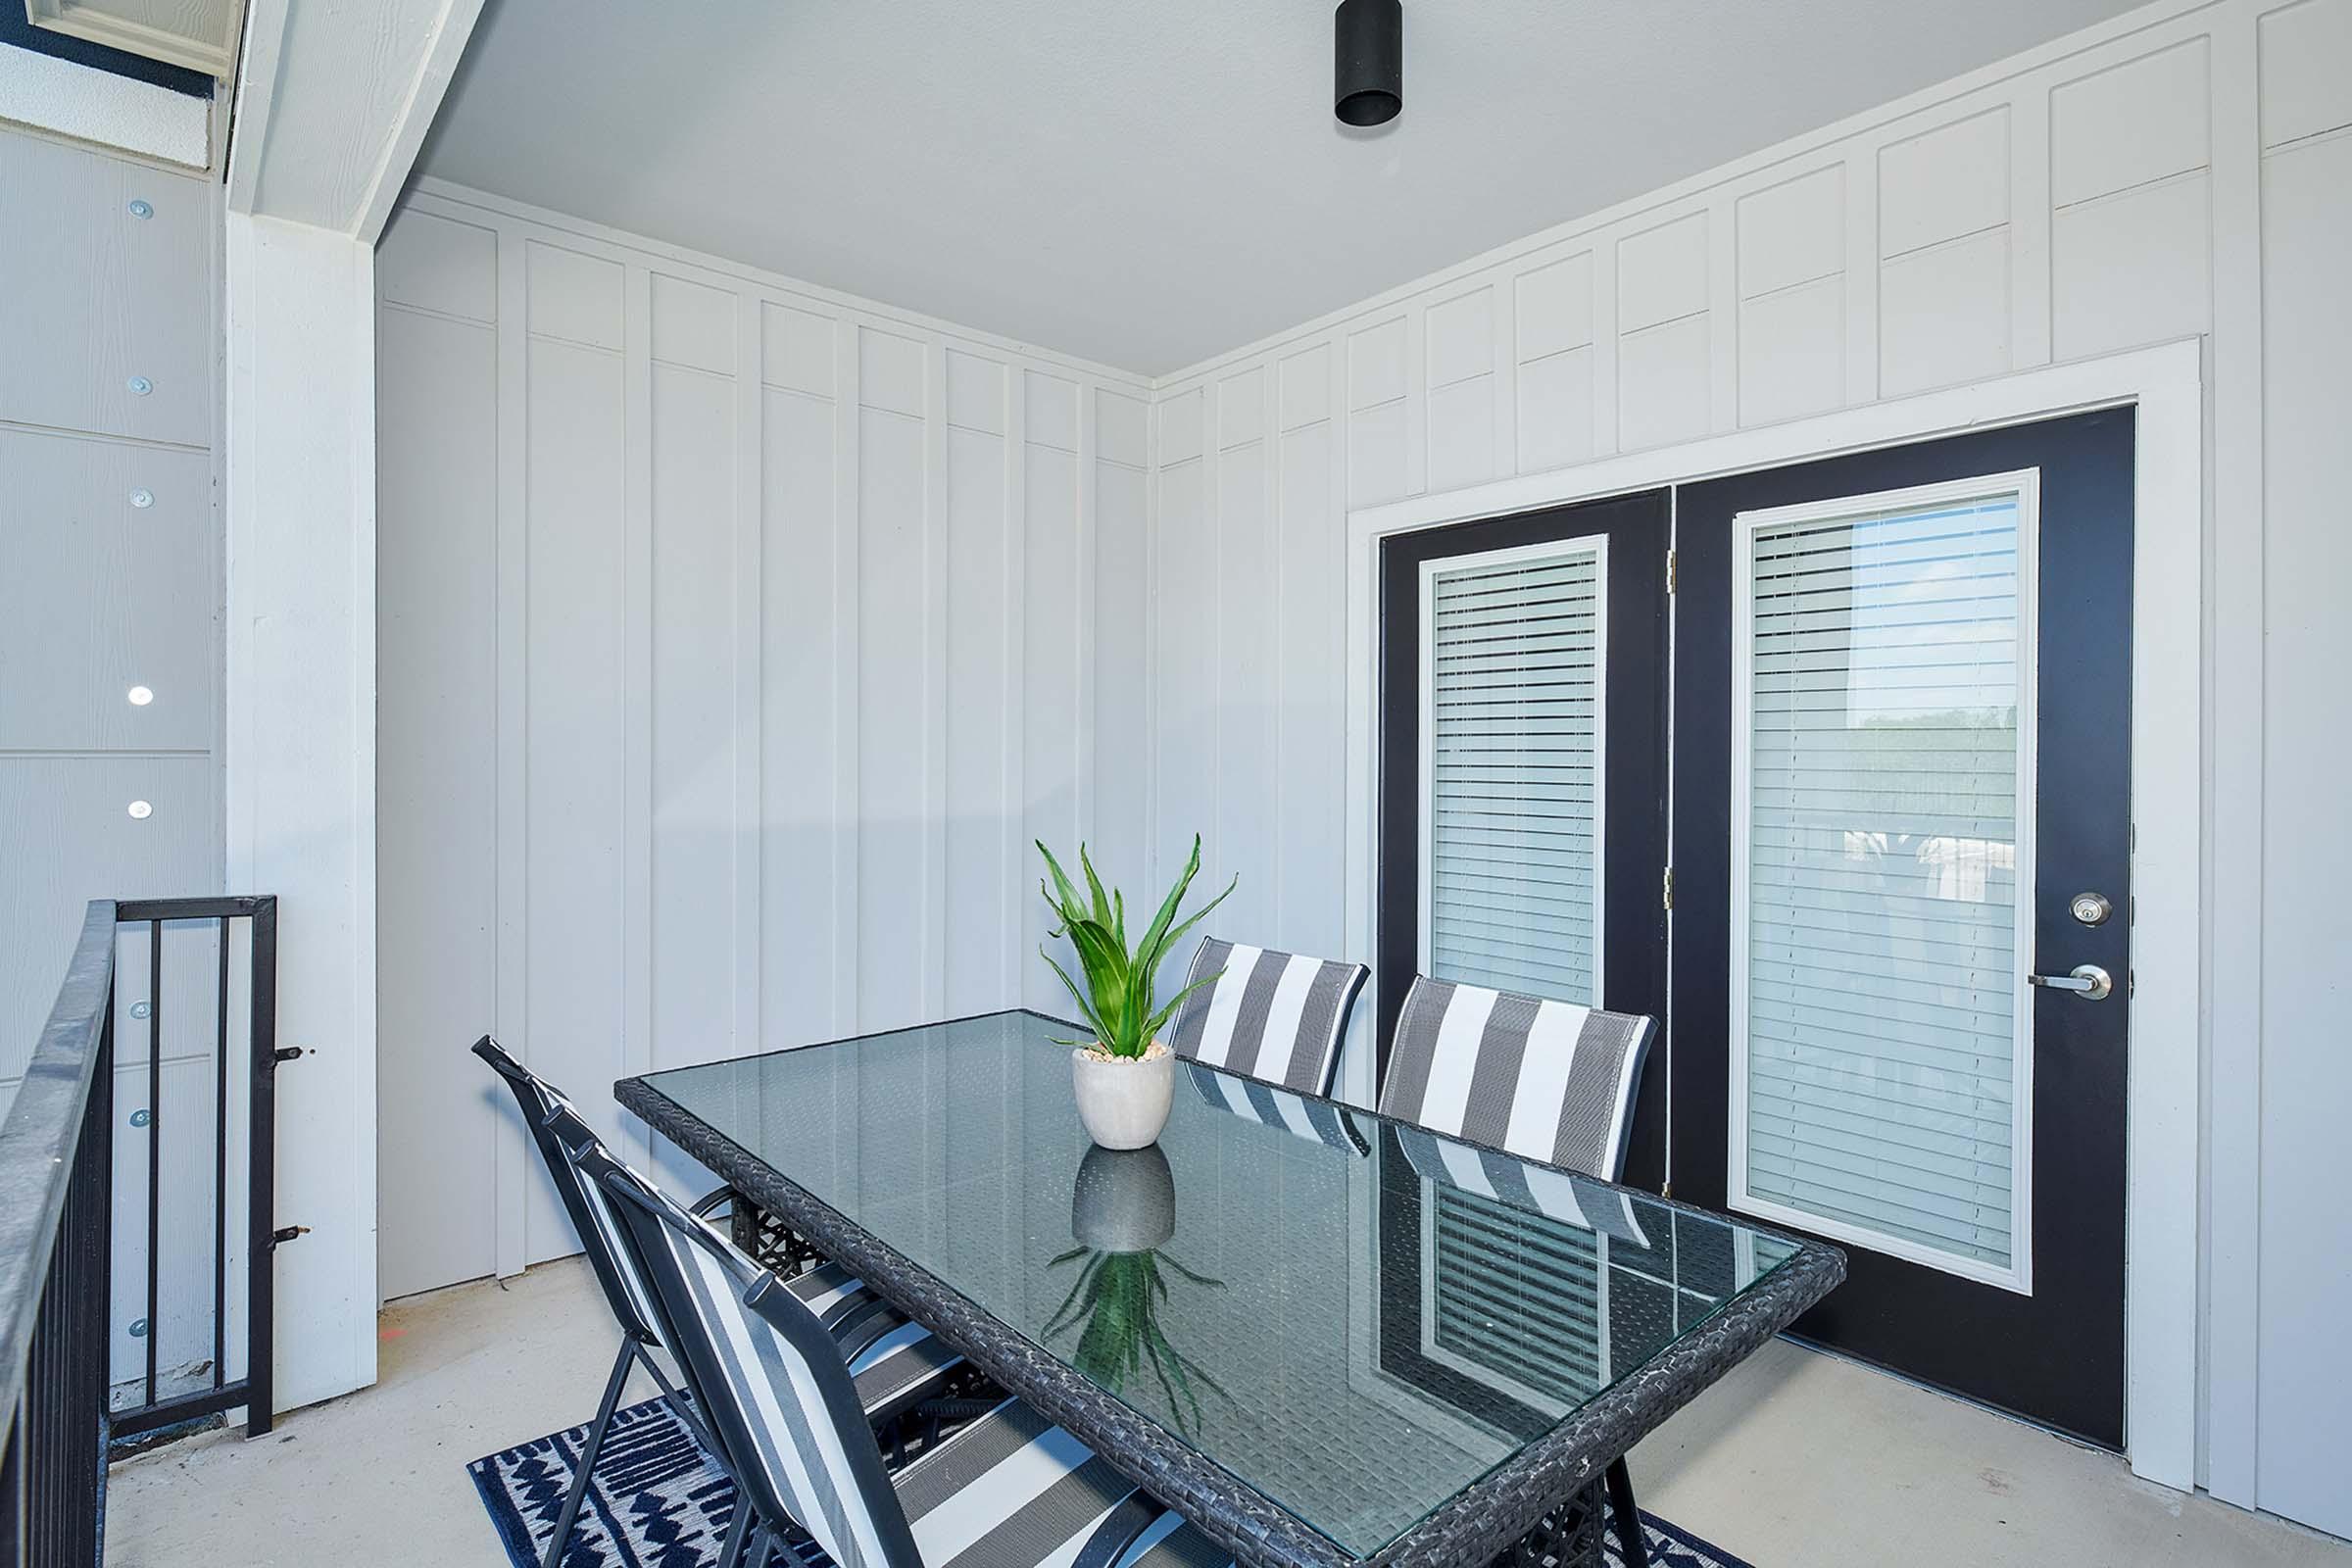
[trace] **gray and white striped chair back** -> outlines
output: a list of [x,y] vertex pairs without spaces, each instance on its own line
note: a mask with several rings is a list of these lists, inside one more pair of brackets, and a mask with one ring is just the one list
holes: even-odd
[[[614,1216],[600,1190],[579,1175],[575,1155],[584,1141],[601,1149],[601,1142],[561,1089],[526,1068],[486,1034],[470,1049],[506,1080],[620,1329],[643,1345],[662,1346],[658,1315],[635,1269]],[[572,1128],[559,1135],[554,1121],[568,1114]]]
[[840,1568],[921,1568],[922,1561],[842,1355],[815,1313],[710,1226],[610,1158],[591,1155],[585,1162],[631,1232],[675,1332],[674,1351],[693,1368],[715,1433],[759,1518],[772,1525],[793,1524],[807,1532]]
[[1320,1145],[1359,1156],[1369,1152],[1368,1147],[1340,1104],[1325,1099],[1311,1099],[1256,1081],[1188,1063],[1184,1066],[1200,1098],[1218,1109]]
[[1187,973],[1187,986],[1215,975],[1217,979],[1186,998],[1175,1020],[1173,1048],[1180,1055],[1305,1094],[1329,1094],[1349,1010],[1369,971],[1362,965],[1299,956],[1204,938]]
[[1478,1144],[1613,1182],[1621,1172],[1629,1138],[1633,1104],[1654,1019],[1418,976],[1399,1016],[1379,1105],[1382,1114]]

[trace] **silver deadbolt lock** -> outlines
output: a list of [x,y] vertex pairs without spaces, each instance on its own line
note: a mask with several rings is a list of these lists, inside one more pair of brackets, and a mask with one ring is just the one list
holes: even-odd
[[2076,895],[2071,901],[2070,906],[2073,917],[2085,926],[2098,926],[2108,920],[2112,913],[2112,906],[2107,898],[2099,893],[2086,891]]

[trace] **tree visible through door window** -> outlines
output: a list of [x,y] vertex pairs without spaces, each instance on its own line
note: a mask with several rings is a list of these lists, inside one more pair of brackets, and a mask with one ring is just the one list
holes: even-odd
[[1740,516],[1736,532],[1733,918],[1734,1205],[2014,1289],[2027,1289],[2029,1029],[2022,996],[2032,836],[2031,603],[2032,475]]

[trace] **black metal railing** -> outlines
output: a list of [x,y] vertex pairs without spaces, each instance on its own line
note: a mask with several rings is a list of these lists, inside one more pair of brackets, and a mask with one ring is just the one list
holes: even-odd
[[[272,1407],[270,1379],[275,1037],[276,900],[265,896],[91,903],[57,999],[0,1130],[0,1568],[78,1568],[101,1561],[106,1460],[113,1446],[243,1406],[250,1436],[269,1431]],[[157,1356],[163,1301],[164,1080],[166,928],[213,934],[212,1115],[211,1356],[193,1386],[165,1391]],[[124,931],[144,927],[147,943],[144,994],[131,1007],[145,1022],[145,1132],[143,1295],[143,1369],[125,1381],[114,1377],[118,947]],[[243,921],[249,952],[243,1037],[244,1258],[243,1375],[228,1377],[229,1308],[231,1102],[232,926]]]

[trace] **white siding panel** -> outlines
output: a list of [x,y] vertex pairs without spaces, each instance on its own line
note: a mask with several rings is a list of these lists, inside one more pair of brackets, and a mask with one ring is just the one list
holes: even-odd
[[1846,303],[1841,276],[1835,275],[1743,301],[1740,308],[1740,419],[1743,425],[1801,416],[1838,407],[1844,403],[1844,329]]
[[1592,340],[1592,258],[1588,252],[1545,265],[1520,275],[1515,281],[1515,330],[1517,354],[1523,363],[1590,344]]
[[1742,197],[1737,205],[1739,293],[1745,299],[1842,271],[1846,237],[1843,204],[1843,167],[1834,165]]
[[1487,285],[1431,306],[1425,316],[1426,359],[1426,383],[1432,389],[1443,388],[1475,376],[1490,374],[1494,368],[1494,289]]
[[478,763],[496,753],[496,341],[488,326],[385,309],[378,324],[378,661],[399,678],[384,681],[378,699],[378,1097],[405,1114],[451,1130],[449,1141],[384,1140],[377,1156],[379,1288],[388,1298],[495,1270],[495,1250],[492,1152],[498,1106],[476,1074],[452,1070],[458,1053],[495,1020],[497,771]]
[[1619,331],[1628,334],[1703,311],[1708,307],[1708,245],[1707,215],[1702,210],[1623,238],[1617,248]]
[[2209,177],[2199,172],[2061,210],[2054,216],[2052,244],[2054,350],[2061,359],[2086,356],[2206,331],[2211,316]]
[[1406,390],[1406,322],[1398,317],[1350,334],[1348,340],[1348,386],[1349,410],[1364,410],[1404,397]]
[[709,285],[657,272],[650,279],[652,354],[655,359],[731,376],[736,369],[737,311],[735,295]]
[[1242,884],[1204,928],[1231,940],[1270,946],[1274,913],[1273,865],[1279,836],[1270,808],[1276,792],[1270,685],[1266,677],[1277,657],[1275,575],[1277,556],[1268,514],[1268,451],[1261,441],[1226,452],[1217,465],[1216,521],[1220,574],[1215,615],[1217,758],[1216,809],[1203,854],[1204,893],[1221,889],[1237,871]]
[[1024,376],[1026,440],[1071,453],[1078,448],[1078,402],[1076,386],[1067,379],[1031,370]]
[[[555,341],[529,344],[525,463],[526,669],[523,712],[501,721],[522,724],[526,757],[524,927],[500,961],[519,965],[530,1034],[518,1047],[535,1069],[575,1092],[584,1108],[612,1132],[618,1110],[589,1087],[618,1075],[622,1015],[622,871],[623,489],[624,436],[622,367],[618,357]],[[542,1257],[560,1253],[568,1226],[551,1186],[531,1169],[524,1230],[530,1254]]]
[[1890,397],[2007,370],[2010,367],[2009,251],[2005,227],[1888,261],[1880,270],[1880,375],[1882,395]]
[[925,379],[923,344],[913,339],[869,326],[858,329],[859,399],[864,407],[919,417],[923,413]]
[[[213,467],[208,454],[0,427],[0,751],[210,750],[219,724],[220,662],[214,657],[220,543],[212,506]],[[149,687],[154,699],[142,708],[126,699],[134,684]],[[145,508],[132,503],[140,491],[151,499]]]
[[1396,499],[1407,493],[1407,407],[1401,398],[1385,405],[1356,411],[1348,421],[1348,499],[1350,506],[1362,507]]
[[1267,371],[1262,366],[1253,368],[1219,381],[1216,390],[1218,447],[1225,449],[1261,439],[1266,433],[1267,404]]
[[1143,468],[1150,463],[1148,430],[1151,406],[1146,400],[1104,390],[1097,390],[1098,455],[1103,460]]
[[2352,0],[2304,0],[2267,12],[2260,18],[2258,34],[2261,141],[2266,150],[2352,123],[2352,71],[2345,63],[2352,58]]
[[1595,403],[1593,350],[1581,347],[1520,365],[1517,383],[1519,467],[1525,473],[1584,461],[1593,455],[1594,407]]
[[1003,436],[1006,427],[1006,366],[1002,362],[950,349],[945,356],[946,391],[946,413],[949,423],[969,430]]
[[621,294],[624,271],[619,264],[539,240],[523,241],[528,293],[527,319],[530,332],[618,352],[623,342]]
[[1284,359],[1278,367],[1280,386],[1279,393],[1280,430],[1291,431],[1332,416],[1331,347],[1318,345]]
[[[1079,471],[1075,454],[1031,440],[1027,449],[1023,645],[1024,692],[1022,744],[1023,846],[1040,839],[1071,869],[1084,829],[1078,802],[1080,662],[1084,655],[1080,634]],[[1054,923],[1041,897],[1021,900],[1025,916],[1020,968],[1025,1004],[1068,1016],[1070,1001],[1053,974],[1034,956]],[[1020,868],[1025,884],[1043,871],[1031,848]],[[1051,377],[1031,376],[1032,386]]]
[[1695,437],[1709,428],[1711,401],[1710,320],[1704,313],[1621,337],[1619,344],[1619,392],[1621,443],[1627,451]]
[[761,307],[762,375],[766,383],[826,397],[834,395],[837,322],[833,318],[775,302],[764,302]]
[[1431,390],[1428,399],[1428,486],[1433,490],[1454,489],[1495,476],[1494,399],[1492,374],[1481,375]]
[[1333,565],[1342,551],[1342,529],[1334,492],[1334,426],[1326,420],[1287,432],[1279,442],[1276,500],[1281,596],[1274,662],[1281,679],[1263,686],[1261,699],[1276,705],[1276,841],[1261,873],[1279,878],[1279,910],[1271,938],[1282,950],[1335,957],[1344,952],[1345,843],[1343,813],[1329,808],[1345,786],[1345,582]]
[[2352,137],[2337,136],[2273,153],[2263,166],[2266,594],[2267,598],[2264,837],[2287,849],[2265,863],[2262,1073],[2264,1092],[2259,1368],[2259,1504],[2337,1534],[2352,1534],[2352,1493],[2344,1485],[2340,1390],[2352,1372],[2352,1354],[2334,1329],[2352,1240],[2352,1208],[2340,1200],[2352,1178],[2341,1109],[2352,1101],[2352,1054],[2343,1050],[2352,928],[2342,891],[2352,879],[2352,842],[2342,831],[2344,777],[2352,760],[2341,716],[2348,637],[2342,587],[2352,576],[2352,532],[2343,525],[2345,496],[2352,490],[2343,368],[2352,358]]
[[2207,44],[2201,37],[2064,84],[2051,93],[2051,200],[2060,207],[2205,167],[2210,153],[2210,95],[2207,80]]
[[[1102,460],[1096,468],[1095,566],[1092,590],[1095,599],[1093,828],[1096,863],[1107,881],[1137,898],[1150,886],[1150,802],[1152,783],[1151,723],[1148,707],[1150,643],[1149,475],[1141,468]],[[1025,858],[1014,869],[1018,891],[1027,896],[1030,867]],[[1103,406],[1131,400],[1104,393]]]
[[2009,197],[2010,163],[2008,110],[2004,105],[1937,127],[1885,147],[1879,157],[1879,229],[1882,258],[1890,258],[2005,223],[2010,216]]
[[[653,1059],[657,1065],[710,1059],[732,1050],[732,931],[734,905],[734,472],[736,397],[733,381],[658,363],[652,372],[653,624],[652,943]],[[655,295],[655,343],[661,343],[662,295]]]
[[496,320],[496,232],[479,225],[410,210],[397,216],[377,245],[377,285],[382,300],[484,323]]
[[[862,1032],[903,1026],[922,1020],[922,966],[936,956],[924,951],[927,830],[925,732],[926,637],[937,634],[920,612],[925,569],[923,427],[919,420],[869,406],[858,425],[858,1025]],[[877,333],[867,328],[860,333],[868,359],[875,355]],[[919,387],[919,356],[913,372]]]
[[[947,1013],[961,1017],[998,1006],[1008,955],[1017,934],[1004,928],[1005,882],[1023,868],[1007,865],[1004,824],[1012,805],[1008,793],[1008,683],[1013,676],[1007,617],[1006,444],[1002,435],[952,427],[947,440],[947,552],[951,597],[947,636],[947,950],[943,956]],[[958,356],[951,353],[949,376],[954,389]]]

